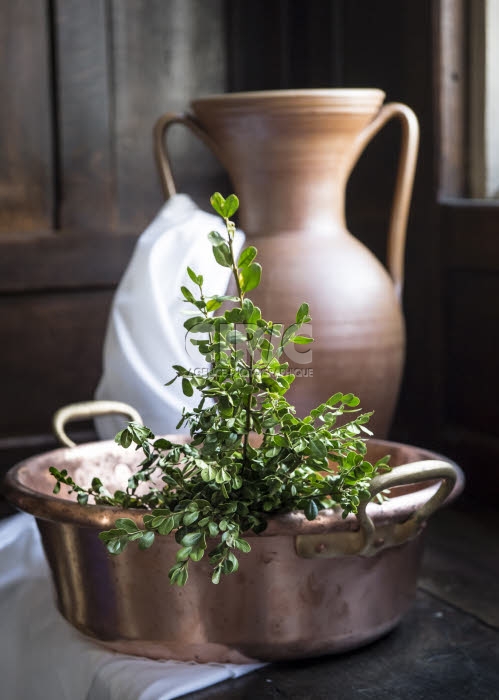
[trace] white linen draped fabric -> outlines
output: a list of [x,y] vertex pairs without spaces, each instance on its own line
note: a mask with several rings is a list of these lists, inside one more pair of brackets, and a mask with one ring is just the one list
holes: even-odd
[[[203,212],[187,195],[179,194],[170,198],[138,240],[133,255],[114,296],[103,350],[103,373],[95,395],[96,399],[115,400],[127,403],[139,412],[145,424],[156,434],[165,434],[174,432],[184,406],[193,407],[198,404],[199,396],[187,397],[182,393],[180,381],[165,388],[165,383],[173,377],[172,365],[177,364],[193,369],[208,367],[205,359],[185,337],[184,320],[195,313],[195,308],[184,301],[180,291],[182,284],[196,293],[197,288],[188,277],[186,270],[187,266],[203,276],[206,296],[225,294],[232,270],[220,266],[213,257],[208,235],[212,229],[224,234],[224,224],[219,216]],[[112,438],[126,423],[116,415],[95,419],[96,426],[100,439]],[[244,234],[237,230],[234,243],[236,257],[244,242]]]
[[34,518],[26,514],[18,514],[0,521],[0,697],[4,700],[169,700],[230,678],[235,678],[259,667],[259,665],[201,664],[170,661],[155,661],[114,653],[106,650],[82,635],[65,620],[56,608],[52,583]]

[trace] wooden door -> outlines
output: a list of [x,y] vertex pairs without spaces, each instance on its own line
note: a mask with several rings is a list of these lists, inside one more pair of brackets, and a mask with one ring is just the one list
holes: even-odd
[[[131,254],[135,240],[163,203],[152,152],[152,125],[166,110],[182,110],[198,92],[220,92],[226,89],[223,1],[164,0],[36,0],[0,0],[0,80],[2,100],[0,117],[0,356],[3,366],[0,408],[0,463],[7,468],[20,456],[53,446],[50,424],[52,413],[63,404],[91,398],[101,373],[101,350],[112,293]],[[219,183],[220,166],[190,135],[177,131],[172,148],[178,185],[200,200]]]

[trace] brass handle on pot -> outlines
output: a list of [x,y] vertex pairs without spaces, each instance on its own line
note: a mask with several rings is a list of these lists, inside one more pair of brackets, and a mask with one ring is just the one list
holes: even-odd
[[[374,477],[370,485],[371,498],[360,503],[357,515],[364,538],[364,545],[358,554],[365,556],[370,556],[389,546],[394,546],[413,538],[419,533],[424,523],[444,502],[452,491],[457,480],[457,471],[450,463],[439,460],[425,460],[400,466],[387,473]],[[388,541],[379,535],[373,522],[367,511],[367,505],[377,494],[392,488],[430,480],[441,480],[441,484],[433,496],[425,503],[405,522],[395,524],[392,535]]]
[[100,400],[98,401],[90,401],[71,404],[61,408],[54,414],[52,423],[55,435],[61,444],[70,447],[75,447],[76,443],[69,438],[65,431],[65,424],[73,420],[83,420],[113,413],[121,414],[129,417],[131,421],[142,424],[143,422],[139,413],[132,407],[128,404],[116,401],[110,401]]
[[[452,491],[458,479],[458,471],[452,464],[439,460],[424,460],[397,467],[387,473],[375,477],[370,483],[370,497],[361,502],[358,509],[357,517],[360,529],[354,531],[330,532],[322,534],[298,535],[295,542],[297,554],[305,558],[330,558],[355,555],[368,557],[375,555],[384,549],[402,544],[418,535],[429,516],[442,505]],[[377,527],[367,512],[367,507],[375,496],[385,490],[420,482],[442,480],[435,493],[404,522],[394,522]]]

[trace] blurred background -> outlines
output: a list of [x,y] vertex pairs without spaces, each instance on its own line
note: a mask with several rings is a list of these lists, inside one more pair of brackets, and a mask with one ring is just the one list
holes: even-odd
[[[101,373],[102,345],[111,299],[138,236],[164,202],[152,152],[152,125],[163,112],[185,110],[191,98],[212,93],[252,90],[318,87],[379,87],[387,93],[387,101],[402,101],[414,109],[421,123],[421,146],[408,231],[404,304],[408,338],[406,370],[391,438],[439,450],[463,465],[468,477],[468,497],[490,502],[499,495],[497,410],[499,341],[499,233],[498,182],[494,182],[494,117],[499,91],[491,82],[494,44],[491,33],[496,23],[486,21],[498,4],[491,0],[251,0],[0,0],[0,470],[6,470],[21,458],[56,446],[51,434],[51,416],[62,404],[91,399]],[[347,219],[349,230],[384,260],[389,213],[396,173],[400,127],[391,123],[368,147],[350,178],[347,197]],[[172,128],[169,142],[178,190],[190,194],[204,209],[213,190],[230,191],[230,184],[216,159],[182,126]],[[79,428],[79,441],[92,438],[90,425]]]

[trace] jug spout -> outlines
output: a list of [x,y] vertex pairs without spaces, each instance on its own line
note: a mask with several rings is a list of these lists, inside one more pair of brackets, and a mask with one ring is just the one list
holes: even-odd
[[299,230],[308,236],[329,235],[345,230],[344,199],[347,179],[358,155],[356,143],[361,133],[377,114],[384,100],[384,92],[376,89],[325,89],[313,90],[237,93],[202,98],[192,102],[192,111],[197,122],[213,143],[231,178],[235,190],[242,201],[241,226],[250,237]]

